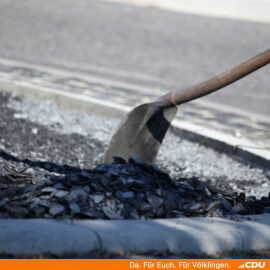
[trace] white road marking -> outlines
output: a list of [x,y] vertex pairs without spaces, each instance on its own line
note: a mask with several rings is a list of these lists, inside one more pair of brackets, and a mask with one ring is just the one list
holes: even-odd
[[125,3],[139,6],[148,7],[154,7],[169,10],[176,12],[206,16],[224,18],[243,20],[253,21],[258,22],[270,23],[270,0],[106,0],[104,1],[119,3]]
[[[9,66],[22,67],[54,74],[57,76],[76,78],[80,79],[87,82],[95,83],[99,83],[105,86],[117,87],[137,91],[141,93],[150,93],[165,94],[161,90],[157,88],[155,89],[138,84],[134,83],[126,82],[129,77],[122,77],[126,80],[124,82],[121,78],[117,79],[111,79],[101,75],[94,75],[90,73],[77,71],[76,69],[74,70],[72,66],[68,66],[65,68],[59,68],[41,65],[25,62],[13,60],[2,58],[0,58],[0,64],[8,65]],[[110,70],[110,75],[114,75],[113,70]],[[117,70],[114,70],[117,75],[118,75]]]

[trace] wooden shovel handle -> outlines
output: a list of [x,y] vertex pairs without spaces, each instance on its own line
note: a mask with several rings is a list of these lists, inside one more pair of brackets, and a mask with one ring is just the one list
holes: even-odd
[[164,101],[168,101],[175,105],[179,105],[211,93],[232,83],[251,73],[264,66],[270,63],[270,49],[269,49],[241,64],[232,69],[217,76],[211,79],[198,84],[186,89],[187,90],[181,91],[171,92],[160,98]]

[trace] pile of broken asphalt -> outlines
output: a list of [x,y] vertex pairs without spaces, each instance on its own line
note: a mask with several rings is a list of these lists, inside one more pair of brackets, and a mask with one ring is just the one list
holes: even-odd
[[27,167],[19,170],[2,160],[0,172],[0,218],[12,217],[21,218],[61,218],[68,219],[72,218],[109,219],[140,219],[169,218],[186,216],[209,217],[224,217],[236,214],[258,214],[270,211],[270,197],[263,197],[259,199],[252,197],[246,198],[244,193],[239,194],[235,192],[223,191],[216,188],[210,182],[202,182],[196,178],[173,179],[166,173],[162,171],[155,165],[146,164],[135,158],[130,158],[128,162],[119,157],[115,157],[115,162],[111,164],[100,164],[93,170],[76,170],[67,166],[63,166],[62,171],[50,167],[60,175],[49,175],[38,184],[33,184],[33,176]]

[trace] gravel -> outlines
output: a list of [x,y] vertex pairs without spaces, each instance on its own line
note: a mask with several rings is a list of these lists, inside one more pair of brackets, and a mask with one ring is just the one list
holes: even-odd
[[148,165],[136,160],[124,161],[120,158],[116,159],[114,164],[108,165],[101,164],[104,152],[112,132],[118,121],[72,111],[60,111],[53,102],[48,101],[40,102],[18,97],[14,98],[0,92],[0,108],[2,113],[0,123],[0,209],[1,217],[41,217],[52,218],[56,217],[103,218],[111,219],[134,218],[152,218],[186,216],[222,216],[238,214],[257,213],[264,211],[269,211],[269,179],[263,170],[244,165],[223,154],[218,153],[201,145],[183,140],[177,137],[170,131],[161,148],[157,161],[157,166]]

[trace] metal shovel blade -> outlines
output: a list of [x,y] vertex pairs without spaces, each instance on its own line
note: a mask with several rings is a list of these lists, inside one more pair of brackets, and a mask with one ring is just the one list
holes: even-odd
[[154,162],[160,146],[170,125],[171,122],[176,114],[177,110],[177,106],[166,106],[161,102],[153,102],[140,105],[132,110],[123,118],[111,140],[108,148],[105,154],[104,162],[108,163],[112,162],[112,156],[119,156],[127,160],[130,157],[136,157],[145,162],[150,163]]

